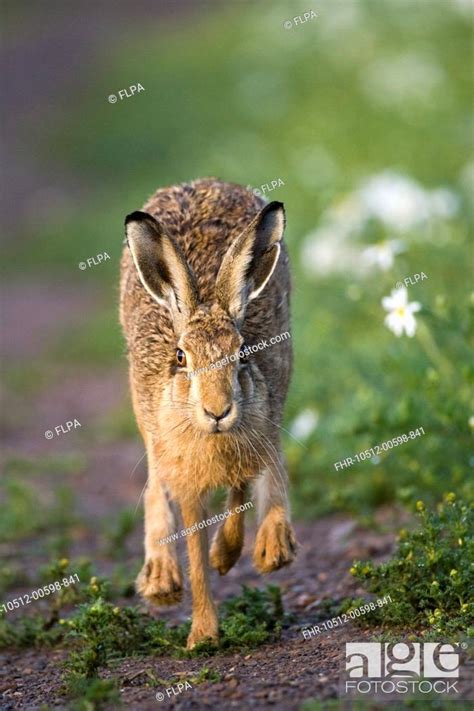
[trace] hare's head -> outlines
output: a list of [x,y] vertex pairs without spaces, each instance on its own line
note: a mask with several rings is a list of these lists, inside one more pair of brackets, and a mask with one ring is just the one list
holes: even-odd
[[174,327],[175,341],[169,347],[169,366],[170,380],[166,392],[172,408],[181,421],[188,420],[194,427],[207,434],[228,432],[237,426],[242,419],[255,408],[253,404],[262,393],[262,377],[252,358],[248,359],[241,331],[249,302],[258,298],[270,279],[278,261],[285,222],[283,206],[280,202],[272,202],[263,208],[250,224],[233,242],[224,256],[215,282],[214,299],[205,303],[200,302],[196,279],[180,247],[164,230],[155,218],[145,212],[134,212],[126,218],[127,240],[142,284],[154,299],[169,310]]

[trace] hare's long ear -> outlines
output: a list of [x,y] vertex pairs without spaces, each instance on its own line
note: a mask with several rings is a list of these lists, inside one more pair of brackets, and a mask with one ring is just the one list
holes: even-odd
[[216,298],[224,309],[234,318],[241,323],[244,317],[246,307],[248,302],[258,297],[268,282],[276,266],[281,249],[280,244],[283,234],[285,223],[285,216],[283,204],[275,201],[265,206],[243,232],[231,245],[223,258],[216,282]]
[[171,311],[174,319],[181,329],[186,319],[194,312],[198,302],[197,289],[194,277],[183,253],[179,246],[165,232],[157,220],[147,213],[137,211],[127,216],[125,221],[126,229],[126,235],[133,259],[142,283],[153,298],[159,303],[167,306]]

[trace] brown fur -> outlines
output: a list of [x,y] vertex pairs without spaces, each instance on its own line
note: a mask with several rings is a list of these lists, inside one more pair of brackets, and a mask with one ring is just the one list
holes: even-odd
[[[176,531],[175,507],[179,504],[185,528],[207,518],[204,501],[208,492],[219,486],[229,487],[228,508],[244,503],[248,484],[254,480],[258,501],[259,526],[253,560],[259,572],[269,572],[291,562],[296,544],[289,518],[285,474],[279,436],[281,419],[292,365],[291,340],[286,340],[250,355],[246,367],[237,362],[187,378],[176,362],[177,347],[186,353],[187,371],[195,371],[239,350],[243,342],[252,345],[289,330],[290,277],[287,252],[282,239],[283,211],[279,202],[268,206],[246,188],[209,178],[158,190],[144,206],[144,213],[130,215],[127,227],[129,247],[124,248],[121,266],[120,317],[128,348],[133,408],[147,449],[149,473],[145,502],[145,564],[137,581],[137,589],[146,598],[158,604],[172,604],[180,598],[182,583],[175,542],[160,545],[158,540]],[[193,623],[188,642],[189,647],[206,637],[218,638],[217,613],[209,591],[207,532],[205,528],[187,536],[193,604]],[[243,514],[234,514],[218,528],[211,547],[210,564],[224,575],[239,557],[243,542]],[[212,418],[226,412],[230,413],[217,420]],[[249,300],[263,286],[260,294]]]

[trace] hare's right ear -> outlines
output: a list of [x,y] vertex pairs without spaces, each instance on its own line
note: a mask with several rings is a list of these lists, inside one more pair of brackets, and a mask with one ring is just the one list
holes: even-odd
[[197,307],[198,301],[196,282],[184,255],[179,246],[164,231],[162,227],[156,219],[147,213],[136,211],[127,216],[125,221],[127,241],[142,284],[154,299],[159,303],[167,306],[171,310],[174,320],[178,322],[181,327]]
[[266,205],[239,236],[233,242],[224,256],[216,280],[216,296],[222,307],[239,323],[243,322],[246,308],[248,303],[259,296],[269,281],[276,267],[281,250],[280,244],[285,226],[285,216],[283,204],[275,201]]

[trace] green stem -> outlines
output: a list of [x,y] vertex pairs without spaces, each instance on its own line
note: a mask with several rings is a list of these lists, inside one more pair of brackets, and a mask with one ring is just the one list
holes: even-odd
[[420,344],[430,359],[440,372],[450,378],[453,376],[453,370],[451,364],[444,356],[439,349],[426,325],[420,320],[416,333],[418,339]]

